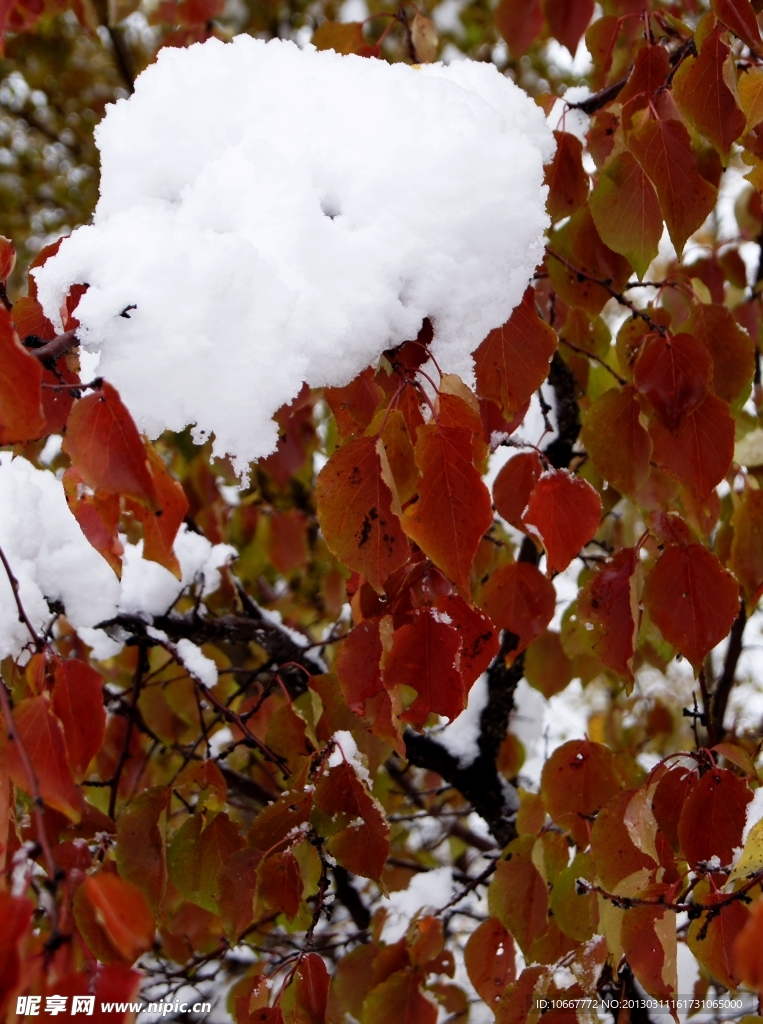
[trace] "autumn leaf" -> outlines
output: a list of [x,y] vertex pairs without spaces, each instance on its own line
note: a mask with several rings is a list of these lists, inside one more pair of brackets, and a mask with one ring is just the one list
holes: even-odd
[[678,823],[678,837],[681,851],[693,868],[716,857],[720,868],[727,867],[732,863],[735,848],[742,845],[741,839],[746,817],[746,808],[753,795],[746,782],[729,769],[713,768],[694,781],[682,806]]
[[589,201],[590,211],[601,239],[609,248],[625,257],[632,265],[641,279],[656,256],[663,229],[663,219],[655,189],[641,167],[628,151],[623,151],[606,164]]
[[601,884],[610,891],[616,890],[622,881],[632,877],[648,877],[658,866],[653,857],[636,846],[625,822],[627,810],[637,791],[632,789],[619,791],[607,801],[599,812],[591,829],[591,853]]
[[144,443],[129,413],[116,390],[107,382],[103,382],[101,388],[81,399],[74,405],[69,417],[64,447],[74,466],[89,487],[133,498],[153,509],[157,508],[156,488],[151,473]]
[[712,18],[701,22],[697,34],[698,56],[690,56],[678,67],[673,78],[673,94],[679,108],[691,125],[708,139],[726,163],[732,143],[745,131],[746,118],[726,80],[727,73],[735,77],[734,65],[726,66],[730,53],[730,47],[723,42],[721,26],[710,28]]
[[523,516],[533,489],[543,471],[543,466],[538,455],[535,451],[519,453],[507,461],[499,472],[493,485],[493,499],[496,510],[508,523],[518,529],[525,530]]
[[168,851],[168,868],[173,882],[185,897],[199,906],[212,912],[217,910],[216,899],[218,876],[222,867],[230,857],[244,846],[244,840],[226,813],[217,814],[206,826],[202,813],[188,817],[176,834]]
[[731,517],[733,532],[730,557],[727,563],[738,579],[748,602],[756,601],[763,585],[763,491],[749,487],[745,490]]
[[698,340],[689,334],[682,333],[674,336],[666,334],[650,334],[644,339],[634,365],[634,383],[637,390],[647,398],[666,427],[672,431],[676,430],[686,415],[692,412],[701,404],[708,392],[712,375],[712,361],[706,347]]
[[594,11],[594,0],[544,0],[544,9],[551,33],[570,53],[574,57],[577,51],[578,44],[590,22]]
[[673,243],[680,254],[689,236],[701,226],[715,205],[718,191],[699,174],[691,149],[688,131],[679,120],[649,120],[628,136],[628,147],[651,181],[657,193],[663,216]]
[[567,132],[554,131],[554,137],[557,144],[552,162],[546,167],[544,183],[550,188],[546,203],[548,212],[554,222],[569,215],[585,203],[589,193],[589,178],[583,167],[582,160],[582,144],[577,137]]
[[438,1010],[436,1004],[424,995],[420,988],[422,977],[419,972],[407,968],[391,974],[370,992],[364,1004],[363,1017],[364,1024],[388,1024],[392,1020],[398,1024],[436,1024],[438,1017]]
[[325,21],[313,32],[311,42],[319,50],[331,49],[341,54],[355,54],[366,57],[376,56],[376,47],[370,45],[363,36],[363,22],[348,22],[344,23]]
[[465,946],[464,955],[465,966],[470,980],[483,1000],[491,1007],[498,1003],[505,987],[516,979],[515,950],[513,938],[500,921],[492,917],[484,921],[472,932]]
[[458,667],[458,658],[461,646],[461,639],[457,631],[446,621],[448,616],[429,608],[424,608],[414,616],[413,620],[395,631],[392,638],[392,647],[385,662],[384,677],[389,685],[406,685],[416,690],[418,696],[402,717],[418,728],[422,727],[431,712],[442,714],[453,720],[463,711],[466,701],[464,682]]
[[75,659],[56,661],[54,668],[55,681],[50,708],[62,724],[67,753],[67,759],[75,781],[80,782],[86,775],[88,766],[101,747],[105,735],[106,715],[104,706],[103,677],[86,662]]
[[152,948],[156,926],[153,915],[141,892],[134,886],[110,872],[102,871],[95,875],[85,878],[83,885],[85,894],[95,913],[97,921],[111,943],[125,962],[132,963],[143,953]]
[[381,440],[373,437],[365,437],[349,442],[336,450],[319,474],[316,484],[316,498],[319,523],[329,549],[349,567],[364,575],[377,592],[381,592],[384,582],[390,574],[407,560],[410,550],[398,516],[394,511],[395,497],[390,488],[391,480],[385,478],[381,457]]
[[70,466],[64,473],[63,479],[64,491],[68,505],[88,541],[105,559],[117,575],[121,578],[124,547],[119,536],[119,522],[121,511],[121,502],[118,494],[102,491],[97,491],[91,494],[85,492],[81,476],[75,468]]
[[323,775],[316,785],[314,799],[317,806],[328,815],[335,817],[342,814],[349,824],[332,835],[328,842],[328,849],[346,869],[362,876],[379,880],[389,852],[389,827],[378,805],[366,788],[355,770],[342,756],[340,763]]
[[601,500],[598,494],[587,482],[565,470],[548,469],[538,480],[530,496],[524,518],[525,523],[541,537],[546,551],[548,572],[563,571],[578,553],[593,537],[598,529],[602,511]]
[[488,890],[488,907],[490,914],[498,919],[515,939],[521,950],[526,956],[535,939],[546,930],[548,923],[548,889],[546,883],[536,867],[532,857],[533,837],[521,836],[510,844],[507,852],[511,855],[509,859],[500,860]]
[[681,326],[680,331],[689,333],[701,341],[709,351],[713,363],[712,390],[719,397],[733,406],[748,394],[755,368],[755,345],[749,334],[736,321],[731,311],[722,305],[697,303],[688,319]]
[[761,45],[761,37],[754,9],[749,0],[711,0],[710,7],[713,12],[722,23],[733,32],[755,53]]
[[541,791],[547,811],[560,827],[571,832],[572,836],[579,845],[586,845],[584,838],[587,834],[586,819],[601,808],[621,787],[615,771],[614,756],[608,746],[585,739],[569,741],[554,751],[544,765],[541,777]]
[[[624,952],[637,979],[649,995],[663,1000],[675,994],[677,986],[677,938],[673,912],[661,907],[644,906],[632,908],[623,918],[620,936]],[[669,887],[663,886],[652,895],[652,889],[646,890],[645,895],[654,898],[670,896]]]
[[647,577],[643,595],[644,604],[653,620],[666,640],[680,651],[698,672],[705,656],[728,634],[739,610],[739,586],[734,576],[723,567],[715,555],[699,544],[692,544],[685,547],[669,547],[664,551]]
[[[43,802],[76,822],[80,821],[82,798],[76,787],[69,763],[63,726],[52,710],[48,696],[44,694],[22,700],[13,708],[13,718],[22,744],[29,758]],[[16,748],[16,744],[9,739],[7,727],[3,727],[0,742],[0,763],[3,761],[14,784],[32,796],[31,784],[23,761]]]
[[[731,990],[737,989],[742,981],[742,972],[739,968],[735,950],[736,943],[751,918],[750,912],[740,899],[723,905],[721,893],[708,893],[703,901],[710,909],[689,923],[687,945],[698,961],[720,984]],[[717,913],[712,913],[717,907]]]
[[540,318],[535,308],[535,291],[530,286],[525,292],[521,304],[515,308],[506,324],[493,330],[480,345],[474,354],[478,395],[497,404],[507,419],[511,419],[544,381],[547,375],[551,358],[557,347],[557,337],[553,329]]
[[586,583],[580,592],[578,600],[578,614],[581,619],[593,625],[593,647],[602,663],[628,681],[633,682],[633,660],[640,617],[635,575],[639,556],[634,548],[626,548],[612,556]]
[[45,419],[42,407],[42,384],[43,372],[41,363],[24,349],[19,340],[8,312],[0,305],[0,445],[7,445],[39,437],[45,429]]
[[469,578],[472,564],[480,539],[492,523],[492,509],[489,492],[472,462],[472,434],[465,429],[440,427],[433,423],[419,429],[415,449],[416,461],[421,474],[418,500],[407,507],[403,513],[402,526],[406,533],[464,594],[470,594]]
[[174,890],[169,881],[165,848],[166,814],[169,803],[169,791],[163,786],[155,786],[139,794],[121,811],[117,823],[116,858],[120,876],[140,889],[154,912],[159,913],[169,886]]
[[648,433],[641,421],[641,408],[632,385],[619,388],[613,388],[606,391],[594,401],[584,416],[581,434],[581,439],[596,469],[612,487],[624,494],[632,494],[643,485],[649,474],[649,466],[652,444]]
[[532,564],[521,562],[502,566],[493,573],[483,588],[481,606],[498,628],[507,630],[517,637],[516,653],[523,651],[534,639],[542,634],[552,619],[555,611],[556,596],[553,584]]
[[512,53],[519,57],[525,53],[540,34],[545,22],[540,0],[501,0],[494,15],[497,28],[508,44]]
[[142,524],[144,536],[143,558],[161,564],[178,578],[182,578],[181,567],[173,548],[176,535],[188,511],[189,504],[182,485],[172,477],[160,455],[150,443],[146,442],[145,447],[155,495],[156,509],[146,508],[144,504],[128,499],[127,508]]
[[705,500],[729,470],[734,452],[734,421],[729,412],[728,404],[709,393],[694,411],[685,416],[675,431],[670,431],[659,419],[653,418],[648,426],[653,445],[653,458],[656,464],[669,474],[689,487],[699,499]]

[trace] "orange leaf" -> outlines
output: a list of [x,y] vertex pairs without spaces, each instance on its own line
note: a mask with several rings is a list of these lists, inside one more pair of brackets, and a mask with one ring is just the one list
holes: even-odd
[[350,568],[365,576],[378,593],[388,576],[408,560],[410,549],[398,517],[393,510],[394,496],[382,464],[383,449],[378,438],[365,437],[349,442],[336,450],[319,474],[316,485],[316,502],[321,529],[329,549]]
[[754,9],[749,0],[711,0],[710,7],[718,19],[754,51],[761,45],[761,36]]
[[70,466],[65,472],[63,477],[64,491],[68,505],[88,541],[104,558],[121,579],[122,565],[121,557],[125,549],[119,537],[120,499],[119,495],[101,491],[92,494],[80,493],[81,476],[75,468]]
[[73,408],[69,417],[64,447],[73,464],[89,486],[136,499],[152,508],[156,508],[156,491],[150,470],[143,441],[128,411],[123,404],[116,389],[105,381],[101,389],[79,400]]
[[734,967],[734,974],[748,985],[763,992],[763,957],[759,954],[763,944],[763,902],[759,899],[755,904],[743,928],[736,937],[733,945]]
[[748,601],[756,601],[763,585],[763,490],[747,488],[732,515],[733,534],[730,558],[727,563],[736,575]]
[[4,446],[37,438],[43,434],[45,427],[45,419],[42,406],[42,388],[43,369],[41,363],[24,349],[19,340],[8,312],[0,306],[0,445]]
[[569,215],[585,203],[589,193],[589,177],[582,165],[582,142],[575,136],[567,132],[553,131],[557,146],[551,163],[546,166],[544,182],[549,188],[546,204],[549,215],[554,222]]
[[629,385],[622,388],[609,389],[596,399],[584,416],[581,439],[596,469],[611,486],[622,493],[631,494],[644,484],[649,474],[649,463],[652,446],[649,434],[640,421],[641,409],[633,387]]
[[587,829],[586,819],[596,812],[620,790],[621,786],[616,773],[614,756],[609,747],[585,739],[569,741],[554,751],[544,765],[541,777],[541,791],[548,813],[561,828],[569,830],[578,845],[586,845]]
[[369,367],[356,377],[350,384],[343,387],[324,387],[323,392],[326,401],[335,417],[341,442],[353,434],[361,434],[370,424],[382,400],[384,394],[381,388],[374,380],[375,371]]
[[403,514],[402,524],[405,532],[466,596],[470,594],[469,573],[480,539],[492,523],[492,508],[489,492],[472,462],[472,434],[466,429],[439,427],[434,422],[419,429],[415,449],[416,462],[420,469],[419,500],[408,506]]
[[642,870],[656,870],[658,865],[654,859],[636,846],[625,823],[626,812],[637,791],[629,789],[618,793],[607,802],[599,812],[591,829],[591,852],[601,884],[611,891],[617,887],[622,880]]
[[463,680],[458,668],[458,656],[461,646],[461,640],[457,631],[444,620],[445,616],[428,607],[413,616],[413,621],[397,629],[393,635],[392,647],[385,664],[384,677],[388,686],[406,685],[416,689],[417,698],[401,717],[417,727],[421,728],[430,712],[446,715],[452,722],[465,707],[465,690]]
[[340,54],[355,54],[365,57],[375,56],[377,52],[377,47],[370,45],[365,39],[362,22],[351,22],[343,23],[324,21],[313,33],[311,42],[319,50],[333,50]]
[[134,886],[109,872],[101,872],[96,875],[86,877],[83,884],[88,899],[95,911],[97,920],[106,933],[107,937],[126,962],[131,963],[152,947],[156,928],[153,915],[141,892]]
[[578,553],[593,537],[598,529],[602,511],[601,500],[598,494],[590,484],[566,470],[549,469],[540,477],[530,496],[524,519],[527,526],[533,526],[542,539],[546,550],[548,572],[564,570]]
[[628,136],[628,147],[651,180],[656,190],[665,222],[674,245],[679,253],[690,235],[698,229],[715,206],[718,191],[699,174],[691,149],[688,131],[679,120],[650,120]]
[[535,307],[535,291],[529,286],[520,305],[515,308],[506,324],[491,331],[474,354],[478,395],[499,405],[506,419],[511,419],[544,381],[548,373],[551,358],[557,347],[557,337],[553,329],[540,318]]
[[44,314],[40,303],[32,295],[19,298],[14,304],[12,314],[13,320],[20,339],[25,340],[32,335],[42,342],[47,342],[56,337],[56,329]]
[[373,989],[365,1000],[363,1011],[363,1024],[389,1024],[393,1021],[397,1024],[435,1024],[438,1019],[438,1009],[434,1002],[424,996],[420,989],[422,974],[407,968],[393,973]]
[[670,475],[688,486],[693,493],[702,500],[707,499],[715,487],[724,477],[728,471],[733,457],[735,426],[727,403],[709,393],[700,405],[691,413],[685,417],[675,432],[671,432],[659,419],[652,419],[648,428],[653,444],[653,457],[656,464]]
[[573,678],[573,664],[564,650],[558,633],[547,630],[529,646],[526,653],[524,671],[528,683],[540,692],[548,699],[565,688]]
[[472,933],[467,942],[464,952],[465,965],[470,980],[483,1000],[491,1007],[497,1004],[506,986],[514,981],[516,976],[514,940],[511,935],[497,918],[491,917],[481,923]]
[[647,993],[658,998],[667,998],[676,992],[676,960],[677,956],[676,933],[673,913],[663,908],[646,906],[632,908],[624,915],[621,928],[621,941],[625,955],[634,974]]
[[538,636],[545,630],[553,617],[555,609],[556,595],[553,585],[535,566],[528,563],[513,563],[500,567],[493,573],[483,589],[482,607],[498,628],[508,630],[518,638],[516,653],[520,653]]
[[[737,989],[742,979],[735,953],[736,942],[750,920],[752,914],[740,900],[722,906],[713,914],[712,909],[690,923],[687,944],[701,965],[726,988],[733,990]],[[724,899],[721,893],[708,893],[701,902],[712,907]],[[762,958],[759,946],[758,951],[759,963]]]
[[[599,314],[604,306],[611,298],[610,291],[590,278],[609,282],[610,287],[621,290],[631,274],[631,265],[623,256],[613,251],[600,237],[591,213],[590,204],[587,203],[573,214],[563,226],[552,232],[551,239],[552,252],[548,253],[547,266],[551,281],[559,297],[568,305],[579,307],[592,316]],[[566,263],[556,258],[553,252],[562,257]]]
[[656,192],[643,170],[630,153],[624,151],[612,159],[604,168],[589,201],[591,214],[601,239],[609,248],[625,257],[633,266],[639,277],[643,277],[652,261],[656,257],[663,228],[663,220]]
[[8,1019],[8,999],[17,993],[22,976],[22,944],[30,925],[35,906],[32,900],[0,891],[0,916],[3,926],[0,930],[0,1019]]
[[[80,821],[81,796],[75,785],[71,770],[68,763],[63,727],[58,718],[52,713],[47,694],[21,700],[14,708],[13,716],[19,736],[28,756],[35,774],[41,796],[45,804],[61,812],[75,821]],[[3,728],[0,750],[10,776],[15,785],[31,795],[31,786],[25,769],[14,743],[7,738],[7,730]]]
[[534,486],[544,471],[538,454],[533,451],[517,454],[506,463],[499,472],[493,485],[493,499],[496,510],[506,521],[516,528],[522,530],[526,528],[522,518]]
[[365,712],[365,702],[383,690],[383,685],[380,664],[383,651],[378,617],[372,617],[361,622],[353,628],[342,643],[336,662],[336,671],[345,700],[352,711],[362,716]]
[[678,837],[681,851],[692,867],[717,857],[721,868],[731,866],[735,848],[742,846],[742,834],[746,819],[746,808],[753,795],[746,780],[740,779],[732,770],[714,768],[694,782],[681,809],[678,825]]
[[[721,39],[721,28],[718,26],[703,37],[697,58],[689,56],[677,69],[673,79],[673,96],[681,112],[695,129],[705,136],[726,162],[732,143],[745,132],[746,118],[725,78],[726,64],[731,49]],[[729,72],[736,78],[733,64]]]
[[457,594],[440,595],[435,602],[436,611],[449,619],[452,627],[460,636],[462,645],[459,654],[459,668],[467,694],[474,682],[488,667],[498,652],[500,645],[499,638],[488,616],[479,610],[469,605]]
[[635,574],[638,558],[635,548],[626,548],[611,557],[584,586],[580,592],[578,600],[578,614],[580,618],[594,625],[593,647],[602,663],[629,681],[633,682],[633,657],[639,621],[638,600],[635,590]]
[[377,803],[372,797],[354,769],[343,757],[341,762],[321,777],[316,786],[314,796],[316,805],[329,816],[345,815],[349,820],[349,826],[340,830],[328,841],[328,849],[344,868],[356,874],[376,880],[380,879],[389,851],[389,827]]
[[700,341],[689,334],[682,333],[675,336],[655,334],[647,335],[642,343],[634,367],[634,383],[638,391],[648,399],[665,426],[674,431],[686,415],[694,411],[701,403],[708,392],[712,375],[712,361],[706,348]]
[[180,565],[173,549],[175,538],[189,508],[188,500],[180,483],[172,477],[160,455],[150,443],[146,442],[145,447],[154,488],[156,509],[146,508],[143,504],[128,499],[127,508],[142,523],[144,535],[143,558],[163,565],[179,579],[182,575]]
[[55,662],[54,669],[55,682],[51,702],[52,710],[62,723],[69,763],[75,781],[79,782],[85,777],[89,763],[101,747],[105,733],[106,715],[103,703],[103,677],[87,663],[73,658]]
[[643,595],[644,605],[665,639],[682,653],[698,671],[704,658],[728,633],[739,611],[739,586],[734,576],[723,567],[717,557],[699,544],[692,544],[686,547],[670,547],[664,551],[647,577]]
[[646,106],[650,97],[665,84],[670,68],[669,56],[666,49],[662,46],[656,45],[647,45],[636,54],[633,69],[624,87],[618,95],[618,102],[625,104],[638,97],[643,97],[643,102],[639,105]]
[[497,869],[488,891],[488,906],[490,914],[497,917],[515,939],[521,950],[526,955],[535,939],[548,928],[549,893],[546,883],[536,867],[532,857],[533,837],[522,836],[509,845],[510,859],[503,859],[498,862]]

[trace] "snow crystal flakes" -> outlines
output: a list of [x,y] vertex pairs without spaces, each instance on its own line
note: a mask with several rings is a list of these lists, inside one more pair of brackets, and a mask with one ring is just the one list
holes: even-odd
[[35,272],[44,308],[52,319],[72,282],[91,285],[78,308],[83,346],[100,354],[99,372],[118,388],[142,430],[153,436],[194,423],[197,439],[213,433],[215,454],[229,453],[242,474],[249,460],[272,452],[278,439],[272,413],[295,396],[302,386],[344,385],[388,347],[416,337],[425,316],[435,324],[434,352],[445,370],[473,378],[472,352],[492,328],[506,322],[542,254],[542,233],[547,223],[542,165],[553,153],[553,138],[539,107],[491,64],[470,61],[414,67],[239,36],[227,44],[215,39],[184,49],[166,47],[137,81],[134,96],[111,106],[95,133],[101,154],[101,196],[92,225],[80,227],[63,243],[57,256]]

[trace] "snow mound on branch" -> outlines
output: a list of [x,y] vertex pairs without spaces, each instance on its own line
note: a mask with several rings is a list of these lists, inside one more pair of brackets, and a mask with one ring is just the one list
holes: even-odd
[[[182,581],[178,581],[166,568],[142,558],[142,540],[135,544],[125,543],[124,568],[121,582],[101,555],[89,544],[66,502],[62,483],[49,471],[36,469],[27,459],[0,455],[0,545],[19,584],[22,605],[34,628],[40,633],[53,617],[48,601],[62,603],[68,620],[98,657],[110,657],[122,648],[93,626],[122,612],[149,617],[167,612],[185,588],[198,580],[203,596],[215,590],[220,582],[219,568],[236,552],[227,544],[212,545],[206,538],[189,532],[184,524],[175,540],[175,550],[181,565]],[[0,566],[0,660],[8,655],[17,656],[31,638],[19,614],[5,569]]]
[[542,233],[546,225],[542,163],[552,155],[553,140],[540,108],[490,64],[466,61],[418,68],[271,41],[267,43],[242,35],[227,44],[213,39],[186,49],[165,48],[137,81],[135,95],[110,107],[95,134],[102,159],[101,195],[92,225],[78,228],[36,275],[44,308],[52,319],[71,283],[91,285],[77,310],[84,347],[100,353],[99,372],[118,388],[141,428],[152,436],[194,423],[197,441],[214,432],[216,453],[233,455],[238,470],[276,448],[277,429],[270,416],[297,394],[304,380],[313,387],[345,384],[389,347],[415,337],[427,315],[435,324],[434,351],[444,370],[472,379],[471,353],[489,331],[507,320],[542,255]]

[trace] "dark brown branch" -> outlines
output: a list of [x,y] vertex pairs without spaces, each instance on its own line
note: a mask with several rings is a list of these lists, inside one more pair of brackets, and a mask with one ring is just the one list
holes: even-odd
[[41,651],[45,647],[44,642],[33,626],[24,608],[21,600],[19,583],[12,570],[3,549],[0,546],[0,557],[11,587],[18,612],[19,621],[23,623],[27,629],[29,633],[37,651]]
[[616,99],[628,80],[627,75],[596,93],[583,100],[576,102],[570,102],[566,103],[567,109],[576,109],[581,111],[586,114],[590,115],[601,109],[609,103]]
[[127,727],[120,754],[111,782],[111,789],[108,813],[109,817],[114,821],[119,785],[124,767],[130,756],[129,749],[133,731],[135,727],[135,719],[143,675],[147,667],[146,649],[141,645],[138,649],[137,662],[133,682],[132,694]]
[[746,608],[743,601],[740,606],[740,610],[731,630],[723,669],[715,687],[712,710],[712,720],[717,740],[722,740],[724,733],[723,723],[731,690],[733,686],[737,666],[743,647],[743,636],[747,620]]
[[29,345],[26,346],[30,354],[39,360],[44,361],[48,359],[56,360],[63,355],[75,348],[79,347],[80,343],[76,335],[76,331],[72,330],[58,335],[53,339],[45,344],[36,347]]

